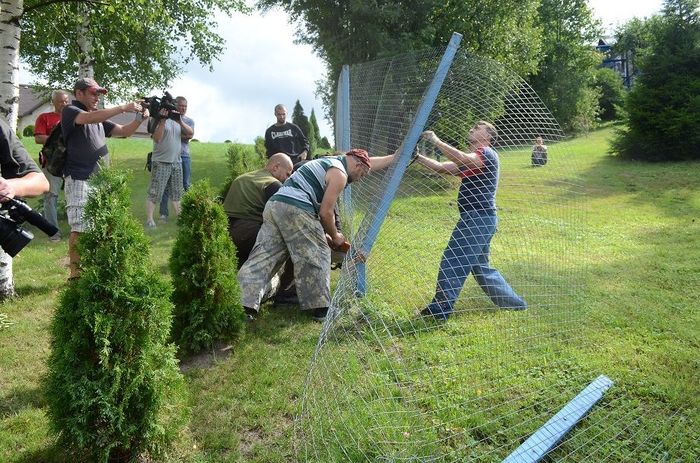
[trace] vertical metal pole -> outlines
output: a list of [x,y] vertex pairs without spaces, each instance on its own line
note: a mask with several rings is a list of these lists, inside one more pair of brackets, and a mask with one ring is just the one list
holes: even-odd
[[[336,99],[336,126],[335,137],[337,150],[343,152],[347,151],[351,148],[350,139],[351,130],[350,113],[350,70],[348,65],[343,65],[338,83]],[[351,210],[351,187],[347,187],[343,193],[344,216],[348,217]]]
[[[367,257],[376,240],[381,227],[397,191],[401,180],[409,163],[410,158],[426,124],[430,113],[446,76],[451,66],[463,36],[455,32],[452,37],[434,75],[433,79],[424,96],[418,108],[416,115],[409,131],[405,136],[395,168],[384,192],[360,250]],[[357,266],[358,277],[357,286],[357,296],[364,296],[366,292],[366,273],[365,264],[361,262]]]
[[343,65],[339,79],[337,90],[336,103],[336,129],[335,133],[336,145],[337,150],[342,151],[346,151],[350,149],[350,105],[349,96],[350,94],[349,65]]

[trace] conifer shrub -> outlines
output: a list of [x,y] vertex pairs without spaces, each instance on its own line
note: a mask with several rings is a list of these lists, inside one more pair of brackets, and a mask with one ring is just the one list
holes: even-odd
[[252,146],[238,143],[233,143],[227,149],[227,164],[229,171],[229,175],[219,193],[222,202],[226,195],[231,184],[235,178],[244,173],[264,167],[265,161],[256,152]]
[[201,181],[194,184],[182,198],[181,213],[178,219],[178,234],[170,259],[170,268],[174,287],[173,300],[175,305],[173,331],[173,339],[185,352],[195,352],[211,348],[218,342],[231,340],[237,337],[243,329],[244,313],[240,303],[240,291],[237,279],[237,260],[234,246],[228,234],[228,221],[221,205],[212,199],[213,192],[208,182]]
[[260,159],[264,161],[265,160],[267,159],[267,149],[265,146],[265,141],[264,137],[259,136],[255,138],[254,143],[255,147],[255,151]]
[[126,174],[104,170],[93,179],[95,189],[88,200],[85,211],[89,227],[79,238],[82,274],[79,279],[71,281],[61,295],[50,329],[51,349],[44,386],[51,428],[58,436],[58,446],[87,461],[102,462],[133,461],[145,454],[156,458],[163,453],[185,423],[186,415],[184,382],[178,368],[174,345],[168,343],[172,314],[169,285],[154,271],[149,262],[149,244],[140,225],[129,213],[130,195]]

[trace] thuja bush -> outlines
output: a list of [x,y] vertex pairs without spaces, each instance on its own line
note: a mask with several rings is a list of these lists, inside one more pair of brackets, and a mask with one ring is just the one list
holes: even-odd
[[261,160],[266,160],[267,158],[267,150],[265,146],[265,141],[264,137],[259,136],[254,139],[255,151],[256,153]]
[[237,280],[237,261],[234,246],[228,234],[228,222],[221,205],[212,199],[213,191],[207,181],[201,181],[194,184],[183,197],[178,222],[178,234],[170,259],[170,268],[174,287],[173,300],[175,305],[173,329],[173,338],[182,349],[188,352],[195,352],[211,348],[218,342],[232,340],[243,330],[244,313],[240,303],[240,291]]
[[126,174],[104,171],[95,177],[85,212],[88,228],[79,239],[82,276],[70,282],[62,294],[50,327],[51,349],[44,386],[51,426],[58,436],[58,445],[90,462],[132,461],[147,455],[157,458],[164,453],[185,422],[185,389],[175,355],[175,346],[168,343],[172,314],[169,285],[149,265],[149,244],[140,226],[130,214],[130,197]]
[[253,146],[237,143],[233,143],[227,149],[227,156],[228,176],[219,194],[222,201],[225,197],[233,180],[243,173],[262,168],[266,162],[266,158],[261,157]]

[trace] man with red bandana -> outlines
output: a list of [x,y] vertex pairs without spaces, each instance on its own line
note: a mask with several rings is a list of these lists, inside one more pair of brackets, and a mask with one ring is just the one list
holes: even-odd
[[419,154],[416,161],[435,172],[459,176],[462,180],[458,196],[459,218],[441,260],[434,299],[420,314],[445,321],[454,310],[454,305],[469,274],[473,274],[478,284],[496,305],[503,309],[522,310],[527,308],[526,302],[513,290],[500,273],[489,264],[490,242],[496,231],[497,221],[495,199],[498,184],[499,168],[498,154],[490,145],[497,135],[495,127],[488,122],[478,121],[469,132],[469,147],[472,152],[466,153],[444,142],[433,131],[425,131],[421,136],[436,147],[451,161],[442,163]]
[[[61,115],[61,127],[67,154],[64,171],[65,183],[66,210],[71,231],[69,238],[69,257],[70,279],[80,276],[77,243],[79,236],[86,228],[86,222],[83,215],[90,189],[88,178],[99,169],[100,163],[108,164],[108,151],[105,137],[128,137],[134,133],[149,112],[137,102],[132,102],[111,108],[98,109],[99,96],[107,93],[107,89],[100,87],[93,78],[80,78],[74,84],[75,100],[63,109]],[[135,119],[130,123],[123,126],[109,121],[109,118],[125,112],[136,114]]]
[[263,223],[250,256],[238,273],[242,304],[251,318],[259,311],[261,300],[270,293],[269,285],[287,259],[291,259],[294,267],[294,278],[301,308],[305,310],[313,310],[313,318],[318,321],[325,319],[330,301],[331,246],[335,248],[345,243],[345,238],[336,227],[334,208],[340,194],[348,183],[359,180],[368,174],[371,169],[383,169],[393,162],[394,155],[370,158],[365,150],[353,149],[342,155],[319,158],[306,163],[290,176],[279,190],[268,201],[263,213]]

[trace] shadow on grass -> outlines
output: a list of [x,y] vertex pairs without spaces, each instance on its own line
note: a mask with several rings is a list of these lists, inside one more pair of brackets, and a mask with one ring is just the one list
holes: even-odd
[[53,292],[57,289],[57,285],[53,284],[20,284],[16,286],[17,298],[23,298],[33,296],[40,296],[49,294]]
[[55,445],[50,445],[45,448],[29,451],[21,455],[14,461],[17,463],[65,463],[68,457],[62,449],[60,449]]
[[27,408],[41,408],[46,405],[41,391],[39,387],[32,388],[24,386],[14,388],[7,394],[0,397],[0,417],[4,419],[9,416],[14,415]]
[[300,310],[299,306],[291,304],[277,305],[265,304],[262,308],[258,317],[246,325],[245,336],[238,339],[217,344],[213,349],[194,354],[180,356],[180,368],[183,373],[193,370],[210,368],[218,363],[227,359],[249,342],[251,338],[264,340],[266,344],[284,346],[288,344],[293,332],[297,332],[302,326],[317,325],[320,331],[320,324],[312,320],[310,312]]
[[[585,195],[594,198],[602,198],[619,195],[632,195],[635,203],[648,203],[657,205],[660,212],[666,214],[677,215],[679,208],[688,208],[697,214],[700,209],[685,196],[685,192],[700,190],[700,163],[696,162],[656,163],[624,160],[615,156],[609,155],[600,158],[587,170],[579,174],[579,178],[585,180]],[[568,194],[566,190],[561,194]]]

